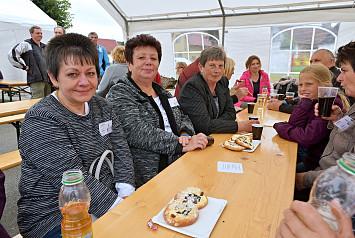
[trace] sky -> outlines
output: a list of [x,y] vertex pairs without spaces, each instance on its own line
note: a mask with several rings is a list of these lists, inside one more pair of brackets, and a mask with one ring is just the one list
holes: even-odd
[[70,14],[74,14],[72,22],[73,26],[72,28],[67,29],[67,32],[74,32],[79,33],[85,35],[92,31],[96,32],[100,38],[107,39],[112,39],[120,41],[123,41],[123,36],[122,29],[120,26],[106,11],[96,0],[68,0],[71,4],[71,8],[69,10]]

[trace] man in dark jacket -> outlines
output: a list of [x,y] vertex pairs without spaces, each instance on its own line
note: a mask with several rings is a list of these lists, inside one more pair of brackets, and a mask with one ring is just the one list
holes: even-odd
[[13,66],[27,71],[27,82],[31,88],[32,98],[39,98],[44,97],[51,93],[51,86],[49,78],[47,72],[47,68],[46,61],[44,56],[44,52],[45,44],[41,43],[42,37],[42,32],[40,27],[36,26],[32,26],[29,30],[31,38],[24,41],[14,46],[8,54],[8,58],[10,62]]

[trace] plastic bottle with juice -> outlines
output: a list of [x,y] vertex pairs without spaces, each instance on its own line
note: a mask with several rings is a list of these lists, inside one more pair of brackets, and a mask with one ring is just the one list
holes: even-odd
[[63,173],[62,182],[63,184],[60,190],[59,197],[59,207],[62,214],[63,218],[61,225],[62,238],[93,238],[92,222],[92,218],[88,212],[91,200],[89,191],[86,185],[83,180],[82,172],[78,169],[72,169],[74,170],[69,170]]

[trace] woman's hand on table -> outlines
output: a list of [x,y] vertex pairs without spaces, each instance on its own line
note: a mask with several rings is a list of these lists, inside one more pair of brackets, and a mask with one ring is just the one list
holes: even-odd
[[252,124],[259,124],[261,123],[257,120],[248,120],[246,121],[242,121],[238,122],[238,132],[246,131],[247,132],[252,132]]
[[300,191],[306,188],[305,187],[303,184],[303,178],[305,174],[305,172],[303,173],[296,173],[296,177],[295,181],[296,189]]
[[207,137],[205,134],[201,133],[198,134],[190,137],[189,143],[185,146],[183,146],[183,148],[182,152],[186,152],[194,150],[198,148],[203,149],[206,147],[208,142]]
[[[341,110],[339,106],[335,105],[332,106],[331,116],[329,117],[322,117],[323,119],[332,121],[333,123],[342,118],[343,116],[342,110]],[[319,103],[316,103],[314,109],[315,107],[315,116],[319,117],[319,113],[318,106],[319,108]]]
[[298,201],[294,201],[289,208],[284,211],[284,218],[281,222],[276,234],[276,238],[300,237],[315,238],[329,237],[330,238],[354,238],[351,222],[350,218],[341,207],[341,206],[336,200],[332,200],[331,205],[332,211],[338,223],[339,227],[339,232],[333,231],[323,219],[322,217],[311,204],[303,202]]
[[267,105],[267,108],[270,110],[279,111],[279,108],[282,103],[283,105],[283,101],[282,101],[275,99],[271,99]]
[[191,139],[191,136],[188,134],[184,132],[182,133],[181,134],[179,138],[179,143],[183,146],[184,146],[188,145]]

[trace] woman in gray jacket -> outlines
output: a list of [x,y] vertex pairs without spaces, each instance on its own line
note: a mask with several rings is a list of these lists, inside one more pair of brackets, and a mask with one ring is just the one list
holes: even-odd
[[126,44],[125,55],[129,72],[127,77],[119,79],[116,85],[111,88],[107,97],[107,101],[113,106],[113,110],[118,116],[124,128],[133,158],[136,182],[137,187],[141,186],[152,178],[171,163],[181,156],[183,152],[194,150],[198,148],[203,149],[207,146],[207,137],[203,134],[194,135],[194,129],[192,124],[188,117],[181,111],[176,99],[169,92],[153,81],[158,69],[162,54],[160,43],[153,36],[142,34],[128,40]]

